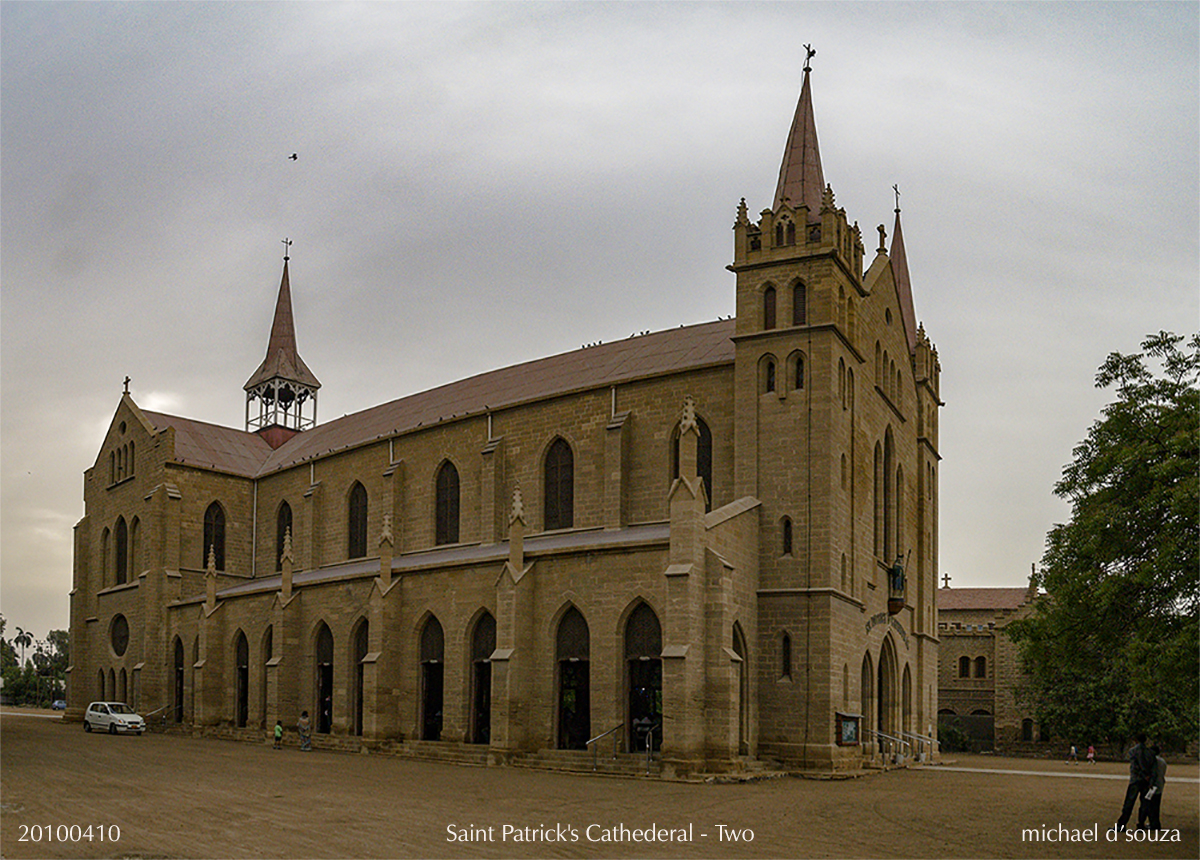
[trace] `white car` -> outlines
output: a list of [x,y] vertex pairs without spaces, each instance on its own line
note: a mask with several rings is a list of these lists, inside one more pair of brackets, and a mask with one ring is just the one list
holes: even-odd
[[145,729],[144,719],[122,702],[93,702],[88,707],[84,717],[84,729],[88,732],[94,730],[106,730],[111,734],[122,732],[130,732],[141,735]]

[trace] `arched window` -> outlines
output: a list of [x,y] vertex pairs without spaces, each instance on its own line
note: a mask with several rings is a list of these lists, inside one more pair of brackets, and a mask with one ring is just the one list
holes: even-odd
[[568,443],[559,436],[551,445],[545,458],[544,511],[544,529],[549,530],[569,528],[573,527],[573,453]]
[[775,244],[777,247],[784,245],[784,225],[782,221],[775,225]]
[[807,324],[806,287],[804,283],[797,283],[793,289],[793,325],[798,326],[802,326]]
[[971,662],[970,658],[966,656],[959,657],[958,666],[958,674],[960,678],[966,678],[970,677],[970,670]]
[[786,225],[786,245],[795,245],[796,241],[796,228],[795,223],[789,220]]
[[280,506],[277,515],[277,522],[275,552],[275,570],[282,571],[282,558],[287,537],[292,528],[293,519],[290,506],[285,500]]
[[883,496],[883,465],[881,445],[877,442],[874,448],[873,491],[873,518],[874,522],[873,535],[873,553],[878,557],[883,556],[883,518],[882,513],[884,501]]
[[442,465],[437,473],[436,484],[435,540],[436,545],[459,543],[459,476],[455,465],[447,460]]
[[983,656],[978,656],[974,662],[974,667],[975,671],[974,676],[977,678],[987,678],[987,659]]
[[764,374],[764,390],[769,393],[776,391],[776,368],[774,360],[769,360],[765,363]]
[[797,353],[794,358],[793,369],[792,385],[795,390],[802,390],[805,386],[805,359],[803,353]]
[[123,517],[118,517],[115,528],[116,585],[126,583],[128,579],[128,538],[126,522]]
[[[706,510],[711,510],[714,495],[712,462],[713,444],[711,432],[705,421],[697,415],[696,420],[699,437],[697,448],[696,470],[699,477],[703,479],[707,497]],[[680,476],[679,453],[680,435],[679,426],[675,427],[672,440],[672,481]]]
[[140,519],[136,516],[130,521],[129,532],[128,568],[131,575],[135,576],[139,573],[140,551]]
[[356,558],[365,557],[367,553],[367,535],[368,501],[367,493],[361,482],[355,482],[349,496],[348,507],[348,558]]
[[846,369],[844,359],[839,358],[838,376],[839,386],[839,394],[843,411],[847,408],[846,381]]
[[204,520],[204,544],[202,548],[203,556],[201,562],[201,567],[206,569],[210,550],[214,557],[216,570],[225,570],[225,517],[222,506],[217,502],[212,502],[206,510]]
[[781,554],[786,556],[792,554],[793,548],[793,528],[791,519],[788,517],[784,517],[781,523]]
[[784,632],[781,637],[781,646],[780,677],[784,679],[791,679],[792,673],[792,641],[789,633]]
[[774,287],[767,287],[763,292],[763,328],[767,330],[776,328],[776,291]]

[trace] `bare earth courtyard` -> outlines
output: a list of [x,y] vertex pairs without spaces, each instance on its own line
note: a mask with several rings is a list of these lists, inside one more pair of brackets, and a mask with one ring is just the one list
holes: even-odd
[[[554,774],[520,769],[482,769],[322,751],[302,755],[294,748],[164,736],[120,737],[84,733],[81,727],[35,711],[5,712],[0,718],[0,851],[4,858],[54,857],[198,858],[603,857],[827,857],[934,858],[968,857],[1193,858],[1200,856],[1200,775],[1196,766],[1172,765],[1163,804],[1163,825],[1177,831],[1180,842],[1109,842],[1104,833],[1116,817],[1124,791],[1126,767],[1119,763],[1067,766],[1062,763],[963,755],[947,766],[909,769],[838,781],[781,778],[746,784],[689,784]],[[1022,830],[1060,827],[1081,841],[1030,842]]]

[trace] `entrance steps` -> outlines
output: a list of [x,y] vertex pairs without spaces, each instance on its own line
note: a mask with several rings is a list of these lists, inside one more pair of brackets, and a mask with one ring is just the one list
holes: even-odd
[[380,754],[413,760],[485,767],[489,765],[489,747],[484,744],[468,744],[440,741],[408,740],[404,741],[384,741],[373,749]]
[[536,752],[518,756],[511,761],[514,766],[551,771],[590,774],[630,778],[660,777],[661,773],[661,761],[657,755],[650,760],[648,773],[645,753],[618,753],[615,760],[611,752],[602,752],[594,758],[593,751],[575,750],[543,749]]

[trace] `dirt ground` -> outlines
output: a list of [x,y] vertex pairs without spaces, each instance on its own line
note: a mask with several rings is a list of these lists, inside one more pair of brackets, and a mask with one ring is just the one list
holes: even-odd
[[[913,768],[846,780],[777,779],[746,784],[689,784],[420,763],[379,756],[297,751],[243,743],[150,734],[140,737],[85,734],[80,725],[30,711],[0,713],[0,857],[64,857],[182,858],[635,857],[990,858],[994,857],[1189,858],[1200,856],[1200,768],[1172,765],[1163,804],[1163,824],[1179,832],[1177,843],[1111,842],[1104,836],[1119,812],[1128,769],[1119,763],[1067,766],[1061,762],[962,756],[942,767]],[[1060,826],[1077,832],[1077,842],[1023,842],[1022,829]],[[631,841],[647,827],[690,837],[691,841]],[[451,831],[480,839],[451,842]],[[68,841],[48,839],[48,825]],[[590,841],[615,836],[625,841]]]

